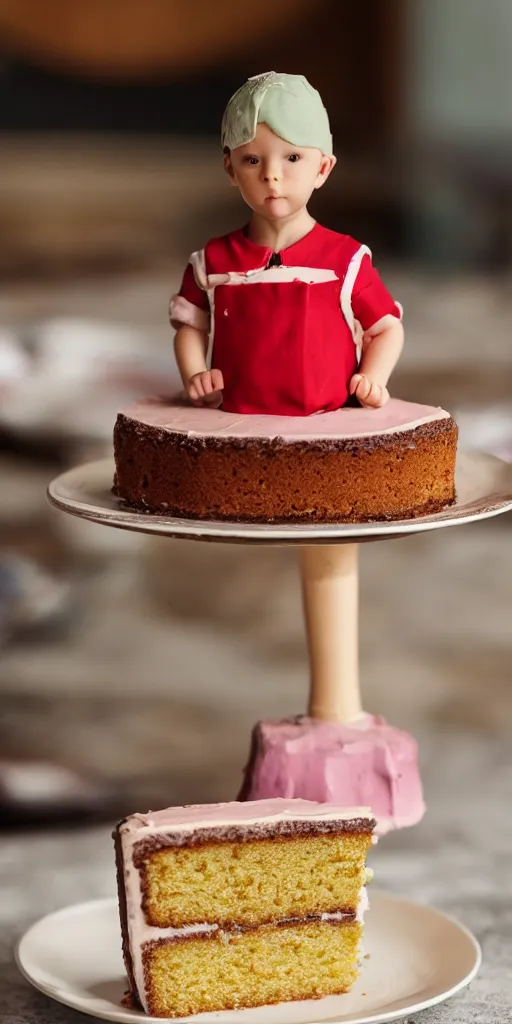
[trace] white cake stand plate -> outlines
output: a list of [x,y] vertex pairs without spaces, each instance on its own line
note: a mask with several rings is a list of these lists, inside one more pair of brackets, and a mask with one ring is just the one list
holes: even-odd
[[[203,1014],[179,1019],[178,1024],[341,1024],[382,1024],[400,1019],[448,999],[470,983],[480,967],[481,953],[477,942],[463,926],[440,912],[373,890],[365,928],[365,946],[367,953],[360,979],[351,993],[312,1001],[282,1004],[256,1009]],[[19,968],[29,982],[52,999],[97,1018],[133,1024],[155,1019],[121,1005],[126,985],[125,974],[121,956],[117,900],[108,899],[74,905],[47,916],[31,927],[20,941],[16,953]]]
[[456,475],[457,502],[439,513],[401,521],[333,524],[246,524],[230,522],[183,519],[133,511],[113,496],[111,492],[114,470],[113,460],[107,459],[86,464],[67,471],[52,482],[48,490],[49,501],[61,510],[106,526],[182,539],[234,543],[295,544],[330,544],[392,539],[396,537],[486,519],[512,509],[512,466],[490,455],[473,452],[458,454]]

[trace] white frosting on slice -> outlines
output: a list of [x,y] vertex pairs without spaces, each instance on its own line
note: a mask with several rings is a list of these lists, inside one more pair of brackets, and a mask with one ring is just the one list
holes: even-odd
[[450,415],[444,409],[393,399],[380,409],[347,408],[306,416],[282,416],[229,413],[219,409],[192,406],[181,395],[170,398],[152,397],[138,401],[122,411],[123,415],[135,421],[173,433],[185,434],[191,438],[280,439],[290,442],[305,440],[339,440],[387,435],[414,429],[428,423],[448,419]]
[[369,909],[369,900],[367,892],[366,886],[363,886],[360,891],[356,915],[356,919],[359,923],[363,924],[364,916],[365,912]]
[[[360,890],[356,912],[356,920],[359,924],[363,924],[365,912],[369,909],[369,901],[367,891],[364,885]],[[340,911],[333,913],[321,913],[321,920],[327,922],[340,922],[346,919],[351,919],[351,915]]]

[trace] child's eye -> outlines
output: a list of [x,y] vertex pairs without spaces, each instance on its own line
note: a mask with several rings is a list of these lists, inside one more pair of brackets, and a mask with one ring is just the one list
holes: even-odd
[[259,159],[255,156],[249,156],[245,157],[245,162],[253,166],[257,165],[259,161]]
[[289,162],[290,162],[294,163],[299,161],[301,159],[300,158],[299,154],[295,153],[291,154],[288,158]]

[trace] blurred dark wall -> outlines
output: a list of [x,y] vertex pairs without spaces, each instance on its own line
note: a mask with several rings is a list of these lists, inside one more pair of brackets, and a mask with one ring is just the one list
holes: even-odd
[[[278,7],[265,0],[259,6],[203,0],[111,0],[101,8],[102,0],[76,0],[66,8],[74,16],[79,10],[92,41],[98,41],[98,10],[111,12],[121,2],[142,21],[158,8],[161,27],[167,28],[163,62],[119,67],[115,44],[119,22],[111,21],[112,64],[89,69],[72,57],[73,49],[58,57],[43,46],[0,45],[0,133],[20,136],[29,133],[153,135],[165,140],[183,137],[218,139],[221,114],[228,97],[247,77],[270,69],[305,74],[320,91],[329,112],[339,164],[328,189],[316,199],[319,215],[365,239],[385,253],[416,258],[441,270],[476,267],[509,268],[512,264],[512,124],[507,106],[512,87],[512,0],[314,0],[282,0]],[[202,51],[185,61],[173,35],[179,10],[190,41],[198,25],[202,30]],[[215,10],[219,22],[216,45],[210,45],[212,22],[205,28],[199,18]],[[37,0],[0,0],[0,32],[3,7],[17,3],[38,12]],[[48,11],[54,10],[66,0],[47,0]],[[133,59],[137,64],[138,38],[132,34]],[[236,31],[228,46],[224,38],[236,23]]]
[[71,132],[92,131],[204,135],[218,133],[220,114],[227,99],[239,83],[238,73],[228,68],[171,81],[101,82],[46,69],[15,59],[4,58],[0,79],[0,132],[53,131]]
[[292,18],[276,35],[271,24],[265,42],[254,43],[249,34],[230,56],[216,60],[214,53],[209,64],[175,72],[170,59],[168,73],[152,80],[148,74],[131,79],[125,70],[122,79],[113,74],[88,76],[70,66],[60,69],[48,54],[27,61],[4,43],[0,74],[0,131],[98,131],[202,135],[217,135],[222,108],[229,96],[247,76],[271,69],[305,74],[322,93],[329,110],[334,132],[348,149],[380,145],[392,135],[399,120],[401,49],[403,37],[403,0],[365,0],[361,3],[326,1],[311,6],[310,13]]

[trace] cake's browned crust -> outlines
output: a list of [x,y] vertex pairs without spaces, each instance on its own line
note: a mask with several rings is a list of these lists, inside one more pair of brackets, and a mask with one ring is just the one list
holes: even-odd
[[135,981],[128,931],[127,908],[126,894],[124,878],[124,861],[120,833],[120,828],[123,822],[119,822],[112,834],[114,840],[119,910],[122,940],[122,952],[129,985],[129,992],[124,998],[131,1001],[136,1006],[142,1006]]
[[365,818],[308,821],[304,820],[261,823],[248,825],[228,825],[216,827],[199,828],[192,831],[153,834],[133,844],[133,863],[139,869],[147,858],[160,850],[172,847],[192,847],[231,842],[241,843],[272,839],[281,840],[338,834],[371,834],[376,824],[375,819]]
[[356,522],[407,519],[439,511],[455,500],[454,475],[458,430],[452,418],[439,419],[396,433],[354,438],[287,441],[282,439],[191,437],[140,422],[120,413],[113,432],[116,467],[114,494],[138,510],[186,518],[260,522]]

